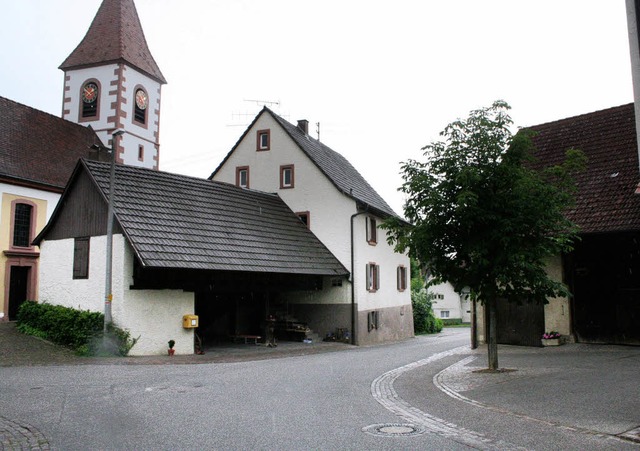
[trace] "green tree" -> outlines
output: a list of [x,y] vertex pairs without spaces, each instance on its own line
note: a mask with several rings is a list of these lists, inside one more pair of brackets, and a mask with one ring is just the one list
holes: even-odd
[[502,101],[496,101],[489,107],[472,111],[467,119],[450,123],[441,134],[442,139],[423,147],[426,162],[411,160],[402,164],[403,184],[400,190],[407,195],[404,212],[410,225],[396,219],[389,220],[383,225],[389,232],[389,240],[399,252],[409,250],[411,255],[429,268],[433,283],[448,281],[456,287],[469,287],[471,299],[485,304],[489,313],[488,348],[489,369],[498,369],[496,334],[496,302],[545,302],[548,297],[568,294],[565,285],[549,278],[545,270],[546,258],[571,250],[578,228],[562,214],[573,203],[574,185],[571,174],[585,165],[584,155],[580,151],[569,150],[563,165],[536,171],[530,134],[523,130],[514,135],[510,131],[513,122],[508,114],[509,105]]

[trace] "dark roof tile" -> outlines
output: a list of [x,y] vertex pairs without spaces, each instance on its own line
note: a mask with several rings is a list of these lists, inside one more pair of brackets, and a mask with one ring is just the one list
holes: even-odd
[[640,177],[639,171],[634,108],[633,103],[527,128],[535,132],[533,139],[535,147],[535,153],[540,165],[551,166],[563,161],[566,150],[573,148],[582,150],[588,159],[586,169],[577,175],[577,191],[575,208],[566,214],[580,227],[582,233],[594,233],[618,231],[640,231],[640,195],[635,193]]
[[[347,275],[348,271],[298,218],[278,196],[244,189],[228,184],[141,168],[116,165],[116,186],[114,208],[117,220],[144,266],[153,267],[328,275]],[[109,184],[109,164],[84,160],[83,163],[106,197]]]
[[62,191],[73,171],[79,158],[89,157],[96,152],[90,150],[92,145],[102,146],[101,141],[90,127],[82,126],[2,97],[0,98],[0,177],[13,179],[19,182],[37,185],[56,191]]
[[101,5],[83,40],[79,44],[60,66],[60,69],[66,70],[75,68],[92,66],[123,61],[140,70],[163,84],[167,82],[151,54],[133,0],[103,0]]

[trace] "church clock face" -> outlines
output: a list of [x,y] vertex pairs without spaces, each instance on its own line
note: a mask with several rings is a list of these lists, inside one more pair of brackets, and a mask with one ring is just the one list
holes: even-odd
[[97,100],[98,90],[98,86],[94,83],[87,83],[84,87],[82,93],[82,98],[84,103],[93,103]]
[[148,97],[146,93],[146,92],[141,89],[138,89],[136,93],[135,98],[136,104],[139,109],[144,110],[147,108],[148,104]]

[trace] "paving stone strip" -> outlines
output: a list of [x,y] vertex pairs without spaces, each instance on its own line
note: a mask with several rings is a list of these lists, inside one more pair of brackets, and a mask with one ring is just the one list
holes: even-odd
[[424,412],[408,403],[399,397],[393,386],[395,380],[403,374],[446,357],[468,353],[468,346],[462,346],[451,350],[433,355],[429,357],[395,369],[385,373],[374,380],[371,385],[371,392],[375,400],[387,409],[400,417],[404,420],[422,426],[427,432],[448,438],[458,443],[464,444],[479,450],[522,450],[526,449],[502,441],[490,439],[482,434],[464,428]]
[[39,451],[37,450],[47,451],[51,450],[48,440],[37,428],[27,424],[21,424],[0,416],[0,450],[7,451],[30,450]]

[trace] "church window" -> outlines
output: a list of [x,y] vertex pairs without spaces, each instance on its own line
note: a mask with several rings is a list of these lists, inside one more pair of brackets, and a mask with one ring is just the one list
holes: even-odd
[[98,116],[99,94],[99,88],[96,82],[90,81],[85,83],[82,89],[81,98],[82,96],[81,118],[92,118]]
[[13,247],[30,247],[32,231],[33,206],[25,203],[15,203],[14,208],[13,237]]
[[148,96],[145,90],[141,88],[137,88],[135,92],[134,113],[134,121],[142,124],[146,124],[147,116],[147,112],[149,101]]
[[262,151],[269,150],[270,148],[270,130],[268,129],[266,130],[259,130],[257,133],[257,149],[258,151]]
[[236,170],[236,186],[238,186],[244,188],[249,188],[249,167],[247,166],[243,166],[241,167],[237,167]]
[[280,188],[283,189],[290,188],[294,188],[294,165],[286,165],[280,167]]

